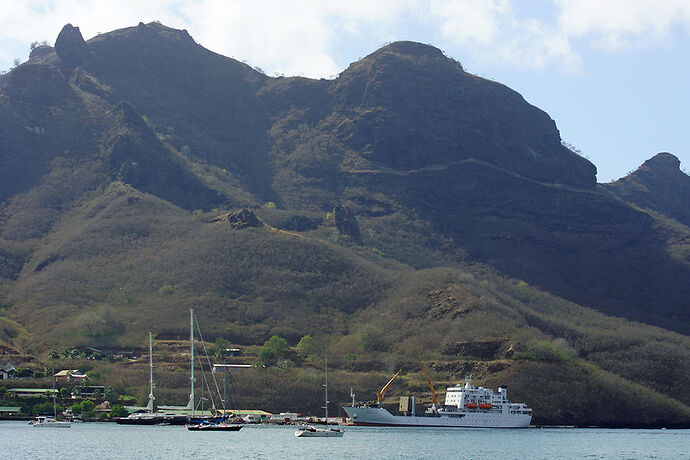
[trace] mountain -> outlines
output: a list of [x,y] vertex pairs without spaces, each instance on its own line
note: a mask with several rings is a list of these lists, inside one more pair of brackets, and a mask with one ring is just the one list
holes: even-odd
[[[27,61],[0,77],[0,344],[42,359],[51,345],[117,347],[138,345],[143,331],[154,329],[161,341],[180,337],[189,307],[195,307],[209,338],[224,337],[256,354],[262,342],[276,333],[295,345],[304,334],[315,334],[341,364],[342,379],[363,382],[373,392],[380,370],[399,362],[411,373],[404,389],[419,392],[415,361],[428,359],[441,379],[455,379],[470,371],[489,383],[502,378],[518,388],[516,396],[543,407],[542,422],[623,425],[642,406],[647,412],[642,425],[681,424],[690,419],[686,394],[690,349],[690,231],[686,220],[688,178],[670,154],[659,154],[630,176],[612,184],[596,184],[596,167],[563,146],[554,120],[506,86],[470,74],[436,48],[412,42],[393,42],[349,66],[336,79],[271,78],[243,63],[205,50],[188,33],[153,22],[84,39],[77,27],[65,25],[53,46],[38,46]],[[611,416],[604,405],[588,412],[584,385],[595,388],[602,399],[615,400],[621,411]],[[359,356],[358,373],[346,372],[345,353]],[[123,367],[102,363],[103,375],[124,375]],[[562,404],[564,394],[577,395],[566,410]],[[264,395],[277,406],[281,398]]]
[[666,152],[656,154],[635,171],[623,178],[609,184],[605,184],[616,196],[641,208],[648,209],[672,218],[685,225],[690,227],[690,208],[688,204],[690,200],[690,177],[680,170],[680,162],[676,156]]

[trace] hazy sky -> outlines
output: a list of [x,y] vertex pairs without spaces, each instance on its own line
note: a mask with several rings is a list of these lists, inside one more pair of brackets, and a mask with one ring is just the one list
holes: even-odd
[[149,0],[0,0],[0,69],[9,69],[16,58],[27,60],[30,42],[46,40],[52,45],[64,23],[79,26],[86,40],[99,33],[155,20],[172,27],[185,28],[200,44],[214,51],[262,68],[268,75],[279,74],[332,78],[354,61],[393,40],[412,40],[434,45],[462,63],[467,71],[504,83],[522,94],[526,100],[548,112],[557,124],[563,139],[581,150],[598,168],[598,179],[601,183],[622,177],[657,152],[670,151],[681,159],[683,168],[690,171],[690,132],[688,112],[690,97],[690,0],[379,0],[315,1]]

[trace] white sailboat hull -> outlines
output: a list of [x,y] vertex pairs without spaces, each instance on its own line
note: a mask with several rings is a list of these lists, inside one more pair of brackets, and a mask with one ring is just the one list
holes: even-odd
[[327,429],[315,428],[310,426],[305,428],[299,429],[295,433],[295,437],[343,437],[344,432],[338,429]]
[[32,427],[51,428],[70,428],[72,424],[68,421],[60,421],[52,419],[42,419],[44,420],[39,420],[32,423]]

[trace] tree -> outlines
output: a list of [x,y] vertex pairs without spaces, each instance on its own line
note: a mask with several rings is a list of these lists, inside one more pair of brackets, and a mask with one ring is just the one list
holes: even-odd
[[15,370],[15,377],[20,378],[27,378],[31,377],[32,373],[32,371],[28,368],[20,367]]
[[109,415],[111,418],[120,417],[125,417],[128,415],[128,411],[121,405],[115,404],[111,406],[111,409]]
[[[43,414],[53,414],[53,403],[50,401],[45,401],[45,402],[38,404],[34,406],[32,412],[34,415]],[[62,406],[56,405],[56,412],[62,412],[63,410]]]
[[85,400],[81,402],[80,410],[81,408],[81,413],[88,417],[92,417],[94,415],[95,403],[89,400]]
[[320,348],[314,339],[309,335],[304,335],[300,340],[296,347],[296,350],[299,356],[304,359],[309,357],[313,355],[320,355],[321,353]]
[[70,396],[70,392],[69,388],[65,387],[62,387],[60,390],[60,395],[63,400],[68,398]]
[[112,386],[108,386],[105,390],[104,395],[104,399],[112,403],[118,400],[119,396],[117,392]]
[[265,344],[264,347],[260,350],[259,355],[259,361],[263,366],[267,367],[272,366],[276,364],[277,358],[275,351],[271,348],[267,348]]
[[214,350],[214,354],[218,357],[222,357],[225,355],[226,351],[225,351],[229,346],[229,341],[221,337],[217,337],[215,341]]
[[48,43],[46,40],[40,41],[36,40],[38,41],[33,41],[30,45],[30,51],[32,51],[41,46],[45,46],[49,44]]
[[49,354],[49,358],[52,359],[56,360],[60,358],[60,356],[58,350],[53,347],[53,348],[50,349]]
[[73,414],[80,414],[82,409],[80,408],[82,407],[80,403],[75,403],[70,406],[70,410],[71,410]]
[[356,355],[352,353],[346,353],[344,357],[348,367],[351,371],[353,371],[355,367]]
[[268,348],[272,349],[277,357],[282,358],[286,356],[287,352],[290,348],[287,342],[284,338],[274,335],[266,342],[265,341],[264,348]]
[[381,331],[375,326],[369,324],[364,326],[360,332],[360,346],[364,351],[368,352],[376,350],[380,351],[384,351],[386,349],[386,345],[382,337]]

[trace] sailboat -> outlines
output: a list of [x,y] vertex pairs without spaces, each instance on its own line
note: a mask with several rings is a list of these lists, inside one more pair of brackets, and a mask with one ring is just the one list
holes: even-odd
[[138,425],[156,425],[160,424],[177,425],[184,425],[187,421],[187,415],[169,414],[155,411],[155,404],[153,376],[152,347],[152,335],[149,331],[149,380],[150,386],[149,399],[145,412],[140,412],[131,414],[126,417],[119,417],[114,420],[119,424]]
[[[190,343],[191,365],[190,369],[191,389],[189,402],[187,408],[191,409],[191,414],[189,422],[186,426],[189,431],[238,431],[243,428],[244,424],[229,423],[224,410],[222,417],[213,417],[209,418],[203,417],[203,405],[202,408],[202,415],[198,418],[194,417],[195,404],[194,385],[195,380],[194,375],[194,326],[195,322],[193,309],[190,309]],[[202,366],[202,404],[203,402],[203,389],[204,375]],[[215,405],[211,397],[212,405],[212,412],[216,412]],[[223,398],[223,410],[225,407],[225,398]],[[214,375],[213,379],[216,386],[216,390],[218,390]],[[203,343],[203,339],[201,336],[201,331],[199,328],[199,333]],[[206,356],[208,360],[207,352]]]
[[53,386],[53,407],[54,413],[53,417],[43,416],[37,416],[35,421],[31,422],[32,426],[37,427],[69,428],[71,427],[71,423],[68,421],[63,421],[57,420],[56,407],[56,395],[55,382],[54,369],[52,369],[53,378],[52,382]]
[[338,428],[329,428],[328,425],[328,378],[327,357],[325,360],[325,385],[324,383],[325,391],[325,418],[326,428],[317,428],[311,425],[301,427],[295,431],[295,437],[343,437],[344,432]]

